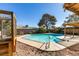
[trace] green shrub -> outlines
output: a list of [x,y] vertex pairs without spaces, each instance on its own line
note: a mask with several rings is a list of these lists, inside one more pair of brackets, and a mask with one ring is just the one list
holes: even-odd
[[54,30],[56,30],[55,33],[63,33],[63,29],[59,27]]
[[46,33],[47,30],[43,28],[39,28],[37,32],[38,33]]

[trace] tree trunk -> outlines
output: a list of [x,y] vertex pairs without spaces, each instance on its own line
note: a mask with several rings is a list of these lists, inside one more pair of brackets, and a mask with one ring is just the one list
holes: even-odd
[[48,26],[46,24],[46,30],[48,33]]

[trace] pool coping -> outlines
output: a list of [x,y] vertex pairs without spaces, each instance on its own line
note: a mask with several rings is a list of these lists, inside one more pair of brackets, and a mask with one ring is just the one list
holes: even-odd
[[[20,37],[24,37],[25,35],[22,35],[23,36],[17,37],[17,41],[21,42],[22,43],[29,45],[30,46],[34,47],[40,50],[42,50],[42,51],[52,52],[52,51],[44,50],[39,48],[31,45],[33,45],[27,44],[27,42],[25,42],[25,40],[23,40],[23,38]],[[64,46],[64,48],[59,50],[54,50],[54,51],[60,51],[67,48],[70,47],[70,46],[67,47],[67,46],[66,47]],[[29,40],[31,42],[33,41],[33,42],[37,42],[38,43],[44,44],[42,42],[34,41],[33,40]],[[60,44],[62,47],[63,45]],[[72,47],[73,45],[71,45]],[[78,43],[75,43],[78,44]],[[30,34],[29,34],[30,35]],[[27,40],[28,40],[28,39]],[[74,45],[75,45],[75,44]]]
[[[42,42],[34,41],[33,40],[28,40],[28,39],[27,40],[23,40],[23,38],[20,37],[26,36],[24,35],[17,38],[17,41],[24,43],[24,44],[27,44],[27,45],[37,48],[38,49],[43,51],[48,51],[48,50],[44,50],[40,48],[31,45],[33,45],[27,44],[27,42],[25,43],[25,41],[27,41],[28,40],[28,41],[30,41],[30,42],[37,42],[38,43],[44,44]],[[54,51],[59,51],[59,50],[54,50]],[[65,49],[66,47],[63,46]],[[60,50],[62,50],[60,49]],[[62,46],[62,45],[61,45]]]
[[65,49],[66,49],[66,48],[59,50],[53,51],[49,51],[43,50],[41,49],[30,45],[17,40],[19,42],[23,44],[27,45],[31,47],[33,47],[39,50],[46,52],[54,52],[61,51]]

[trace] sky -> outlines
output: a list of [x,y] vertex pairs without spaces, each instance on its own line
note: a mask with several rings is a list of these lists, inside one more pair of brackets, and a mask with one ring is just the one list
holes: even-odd
[[38,25],[37,25],[41,18],[43,14],[47,13],[56,17],[57,20],[56,25],[57,26],[61,26],[65,19],[66,20],[65,18],[69,15],[72,14],[72,13],[68,11],[64,12],[63,3],[3,3],[1,4],[0,2],[0,10],[4,10],[13,11],[15,13],[16,17],[17,26],[22,26],[29,25],[31,27],[38,27]]

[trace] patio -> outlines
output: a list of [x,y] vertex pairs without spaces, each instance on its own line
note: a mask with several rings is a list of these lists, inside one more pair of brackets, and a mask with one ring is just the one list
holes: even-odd
[[[19,56],[79,56],[79,43],[65,49],[58,51],[48,52],[42,51],[38,49],[25,44],[18,41],[16,43],[16,49],[17,47],[16,51],[16,55]],[[63,52],[64,52],[64,53],[63,54]]]
[[[50,47],[51,45],[51,48],[45,50],[44,46],[45,48],[45,44],[42,48],[40,48],[42,44],[43,43],[40,43],[32,41],[26,40],[20,37],[17,37],[16,50],[16,55],[20,55],[18,56],[22,55],[23,56],[28,55],[26,56],[31,55],[33,56],[34,54],[34,56],[37,55],[39,56],[40,55],[44,56],[45,55],[50,56],[48,55],[59,56],[73,55],[77,55],[78,57],[79,53],[79,48],[78,43],[79,45],[79,39],[78,41],[79,37],[79,36],[74,36],[74,38],[71,37],[73,36],[68,35],[70,36],[67,36],[64,40],[66,41],[62,41],[58,43],[51,43]],[[58,37],[63,40],[64,36],[60,36],[62,37]],[[63,54],[63,52],[64,52],[64,53]]]

